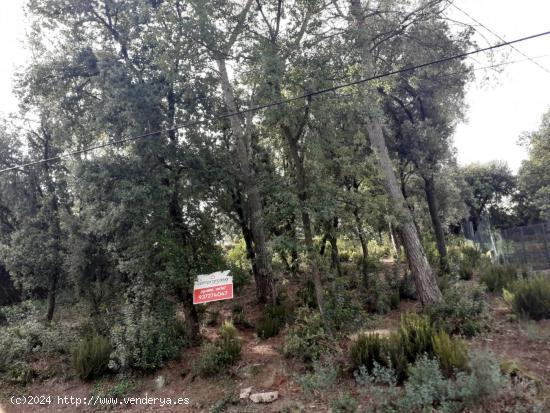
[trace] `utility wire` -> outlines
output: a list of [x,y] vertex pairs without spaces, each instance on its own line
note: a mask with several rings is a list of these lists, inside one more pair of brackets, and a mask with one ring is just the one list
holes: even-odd
[[[499,35],[495,32],[482,23],[470,14],[450,1],[447,1],[450,5],[468,17],[477,24],[492,34],[500,40],[504,42],[507,41],[503,37]],[[550,74],[550,70],[549,70],[544,66],[537,62],[519,49],[513,45],[510,45],[514,50],[529,60],[543,70],[549,74]],[[479,32],[475,27],[474,29]]]
[[476,54],[499,48],[545,36],[550,35],[550,31],[547,31],[490,46],[446,57],[410,67],[407,67],[364,78],[327,88],[321,89],[303,94],[292,98],[284,99],[252,107],[234,112],[219,114],[207,119],[191,121],[167,129],[148,132],[138,135],[126,138],[115,140],[66,153],[60,155],[6,168],[0,170],[0,174],[14,170],[20,170],[27,167],[48,162],[57,161],[77,155],[110,146],[129,142],[157,135],[207,123],[213,121],[270,108],[293,102],[299,100],[331,92],[351,86],[357,85],[398,74],[405,73],[430,66],[444,63],[452,60],[459,59]]

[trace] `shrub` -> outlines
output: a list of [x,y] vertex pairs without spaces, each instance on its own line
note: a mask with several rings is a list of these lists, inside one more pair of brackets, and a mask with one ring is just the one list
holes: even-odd
[[353,287],[349,285],[349,280],[342,278],[337,278],[333,283],[330,294],[327,295],[325,302],[325,317],[335,331],[349,331],[359,326],[363,320],[363,311],[358,304],[354,303]]
[[351,345],[350,354],[353,368],[357,369],[363,366],[370,372],[374,368],[374,363],[378,363],[383,365],[387,364],[386,361],[384,351],[384,340],[377,334],[371,333],[367,334],[361,333]]
[[240,329],[246,329],[253,328],[253,326],[246,320],[243,307],[239,305],[234,305],[232,309],[232,319],[233,325]]
[[175,316],[175,310],[169,305],[156,309],[142,308],[138,305],[130,305],[123,308],[122,319],[111,329],[111,341],[113,345],[110,367],[114,369],[131,367],[142,370],[151,370],[161,367],[169,360],[179,355],[180,349],[187,344],[186,338],[182,335],[183,330]]
[[476,248],[472,246],[466,245],[461,248],[461,257],[459,267],[459,274],[460,278],[464,280],[468,280],[472,278],[474,271],[479,265],[482,259],[482,255],[480,251]]
[[432,335],[435,333],[428,317],[414,313],[406,313],[401,316],[401,320],[399,330],[398,330],[402,344],[403,349],[406,357],[409,362],[415,361],[422,353],[433,354],[432,340]]
[[286,308],[282,305],[268,305],[265,310],[261,318],[257,321],[256,326],[256,333],[259,338],[264,339],[276,336],[285,324],[287,316],[287,312]]
[[534,278],[515,282],[510,287],[513,295],[512,302],[512,306],[515,312],[519,314],[524,314],[535,320],[550,318],[550,279],[542,276]]
[[318,392],[322,392],[330,389],[337,381],[339,370],[335,367],[333,363],[323,362],[317,360],[313,362],[313,371],[300,376],[296,379],[303,389],[306,394],[314,394]]
[[408,375],[409,377],[404,387],[404,397],[399,401],[399,405],[402,411],[432,411],[433,405],[439,405],[446,399],[447,393],[447,383],[440,370],[438,360],[430,359],[427,355],[423,355],[409,368]]
[[73,353],[73,366],[80,379],[85,380],[90,380],[99,377],[108,371],[108,365],[112,348],[108,340],[104,337],[97,335],[96,336],[82,340]]
[[283,351],[286,357],[298,358],[305,362],[310,362],[318,359],[322,354],[330,351],[332,343],[329,336],[325,330],[324,323],[319,312],[306,307],[303,307],[298,310],[295,322],[290,328],[284,342]]
[[450,334],[461,334],[468,337],[474,336],[488,327],[488,313],[484,289],[482,286],[474,286],[461,283],[457,283],[445,290],[442,301],[431,306],[427,311],[431,321],[437,329],[441,329]]
[[462,370],[466,370],[468,362],[467,355],[467,346],[463,340],[449,336],[446,332],[440,331],[432,336],[432,343],[434,356],[438,359],[441,369],[449,376],[453,373],[455,369]]
[[239,359],[241,352],[241,344],[235,328],[231,323],[226,322],[220,327],[218,340],[217,338],[214,343],[207,343],[202,347],[200,355],[196,360],[193,367],[196,373],[204,378],[218,374],[223,368],[232,364]]
[[358,405],[357,401],[348,393],[344,393],[339,395],[339,397],[330,401],[331,413],[354,413],[357,411]]
[[527,272],[513,265],[504,265],[500,264],[498,265],[489,265],[484,268],[481,274],[480,280],[486,285],[488,290],[492,292],[495,291],[501,291],[502,289],[507,287],[512,283],[520,279],[527,277]]

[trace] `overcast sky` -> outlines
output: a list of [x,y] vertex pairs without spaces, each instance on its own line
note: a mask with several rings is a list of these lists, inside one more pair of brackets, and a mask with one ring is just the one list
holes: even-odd
[[[454,137],[460,163],[484,162],[496,159],[506,161],[515,172],[526,155],[525,150],[516,144],[522,132],[536,129],[544,112],[550,109],[550,74],[528,60],[504,66],[502,73],[479,71],[476,81],[468,88],[466,101],[469,106],[467,121],[458,126]],[[520,2],[508,0],[456,0],[455,4],[497,34],[508,40],[550,30],[550,2],[546,0],[524,0]],[[0,43],[1,47],[0,74],[0,113],[5,114],[17,111],[17,101],[12,93],[13,75],[17,67],[25,63],[28,55],[24,47],[26,23],[22,7],[26,0],[9,0],[3,2],[0,17]],[[521,43],[515,46],[531,58],[546,56],[535,60],[550,70],[550,49],[550,35],[542,38]],[[500,43],[499,39],[482,27],[478,27],[485,37],[477,36],[479,46]],[[474,24],[471,19],[454,8],[449,8],[447,13],[450,18]],[[511,49],[506,59],[514,61],[526,58]],[[472,63],[476,66],[486,66],[488,61],[478,55]],[[486,73],[493,78],[489,81],[483,79]]]

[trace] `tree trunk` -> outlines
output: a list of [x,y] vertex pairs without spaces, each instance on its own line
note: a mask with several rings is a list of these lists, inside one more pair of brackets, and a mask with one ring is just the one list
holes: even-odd
[[[442,297],[432,270],[428,262],[410,211],[407,206],[406,202],[396,177],[386,144],[380,119],[381,115],[373,108],[365,115],[368,135],[370,142],[377,159],[378,165],[383,175],[384,185],[397,214],[399,221],[399,231],[402,235],[405,250],[418,295],[423,305],[428,305],[440,301]],[[361,54],[364,77],[373,74],[373,58],[366,37],[366,26],[360,0],[350,0],[351,12],[354,19],[357,32],[357,46]],[[369,107],[370,102],[365,102],[365,107]]]
[[303,226],[306,250],[309,264],[315,289],[317,304],[321,315],[324,315],[324,292],[319,270],[318,257],[314,247],[313,241],[312,228],[310,217],[307,211],[307,187],[305,171],[302,158],[299,153],[298,144],[297,140],[287,128],[283,128],[283,132],[286,138],[294,165],[296,173],[296,184],[298,195],[301,205],[301,214]]
[[48,304],[47,309],[47,313],[46,318],[48,322],[51,322],[53,318],[55,308],[56,296],[57,285],[58,279],[58,274],[53,274],[50,279],[50,285],[49,285],[47,302]]
[[440,267],[443,272],[448,272],[448,266],[447,253],[444,233],[439,214],[439,208],[438,201],[436,196],[433,177],[424,177],[425,189],[426,196],[433,227],[440,260]]
[[353,213],[355,219],[357,231],[361,246],[362,250],[362,274],[365,282],[367,281],[369,273],[368,268],[368,241],[360,217],[359,212],[356,208]]
[[[256,264],[258,274],[255,278],[258,301],[275,303],[276,295],[274,281],[271,269],[271,257],[268,250],[263,225],[263,211],[261,197],[255,179],[255,173],[252,164],[252,148],[247,134],[243,129],[238,115],[229,117],[231,126],[236,142],[236,153],[242,182],[246,193],[250,220],[249,224],[253,239]],[[217,62],[219,70],[225,104],[228,112],[236,112],[237,108],[227,72],[225,60],[220,58]]]
[[251,231],[249,227],[248,222],[244,208],[242,195],[238,189],[233,192],[233,203],[239,219],[239,223],[245,243],[247,253],[247,257],[251,263],[252,271],[255,280],[259,277],[259,273],[257,268],[255,255],[254,250],[254,246],[253,237]]
[[185,288],[178,288],[177,292],[181,302],[182,302],[185,319],[185,331],[189,334],[190,342],[192,346],[196,345],[200,343],[200,333],[199,316],[196,307],[193,303],[193,296],[189,289]]

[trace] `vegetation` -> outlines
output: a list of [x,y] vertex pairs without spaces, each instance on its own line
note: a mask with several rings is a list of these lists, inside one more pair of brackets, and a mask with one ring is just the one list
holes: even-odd
[[73,365],[79,377],[84,380],[89,380],[102,376],[108,369],[109,359],[112,348],[108,340],[101,336],[97,335],[88,339],[84,339],[75,350],[73,356]]
[[[466,92],[475,72],[466,56],[475,46],[474,27],[453,24],[442,1],[290,0],[93,0],[27,0],[29,62],[16,75],[17,110],[0,121],[0,387],[36,385],[52,377],[86,381],[99,380],[94,395],[120,395],[145,390],[135,380],[182,365],[181,377],[193,373],[187,384],[227,380],[228,385],[278,383],[278,373],[264,380],[261,354],[287,359],[303,392],[339,413],[360,408],[343,379],[351,368],[361,386],[370,384],[378,411],[473,409],[494,398],[506,386],[491,357],[475,355],[468,339],[489,330],[488,292],[503,293],[516,314],[538,320],[550,317],[550,282],[520,267],[495,263],[503,257],[469,238],[479,239],[483,228],[499,229],[542,222],[550,218],[550,112],[543,117],[540,127],[522,138],[529,152],[516,177],[502,161],[458,166],[453,139],[454,128],[466,115]],[[196,276],[228,269],[233,277],[234,301],[194,305]],[[221,411],[237,401],[232,389],[212,409]]]

